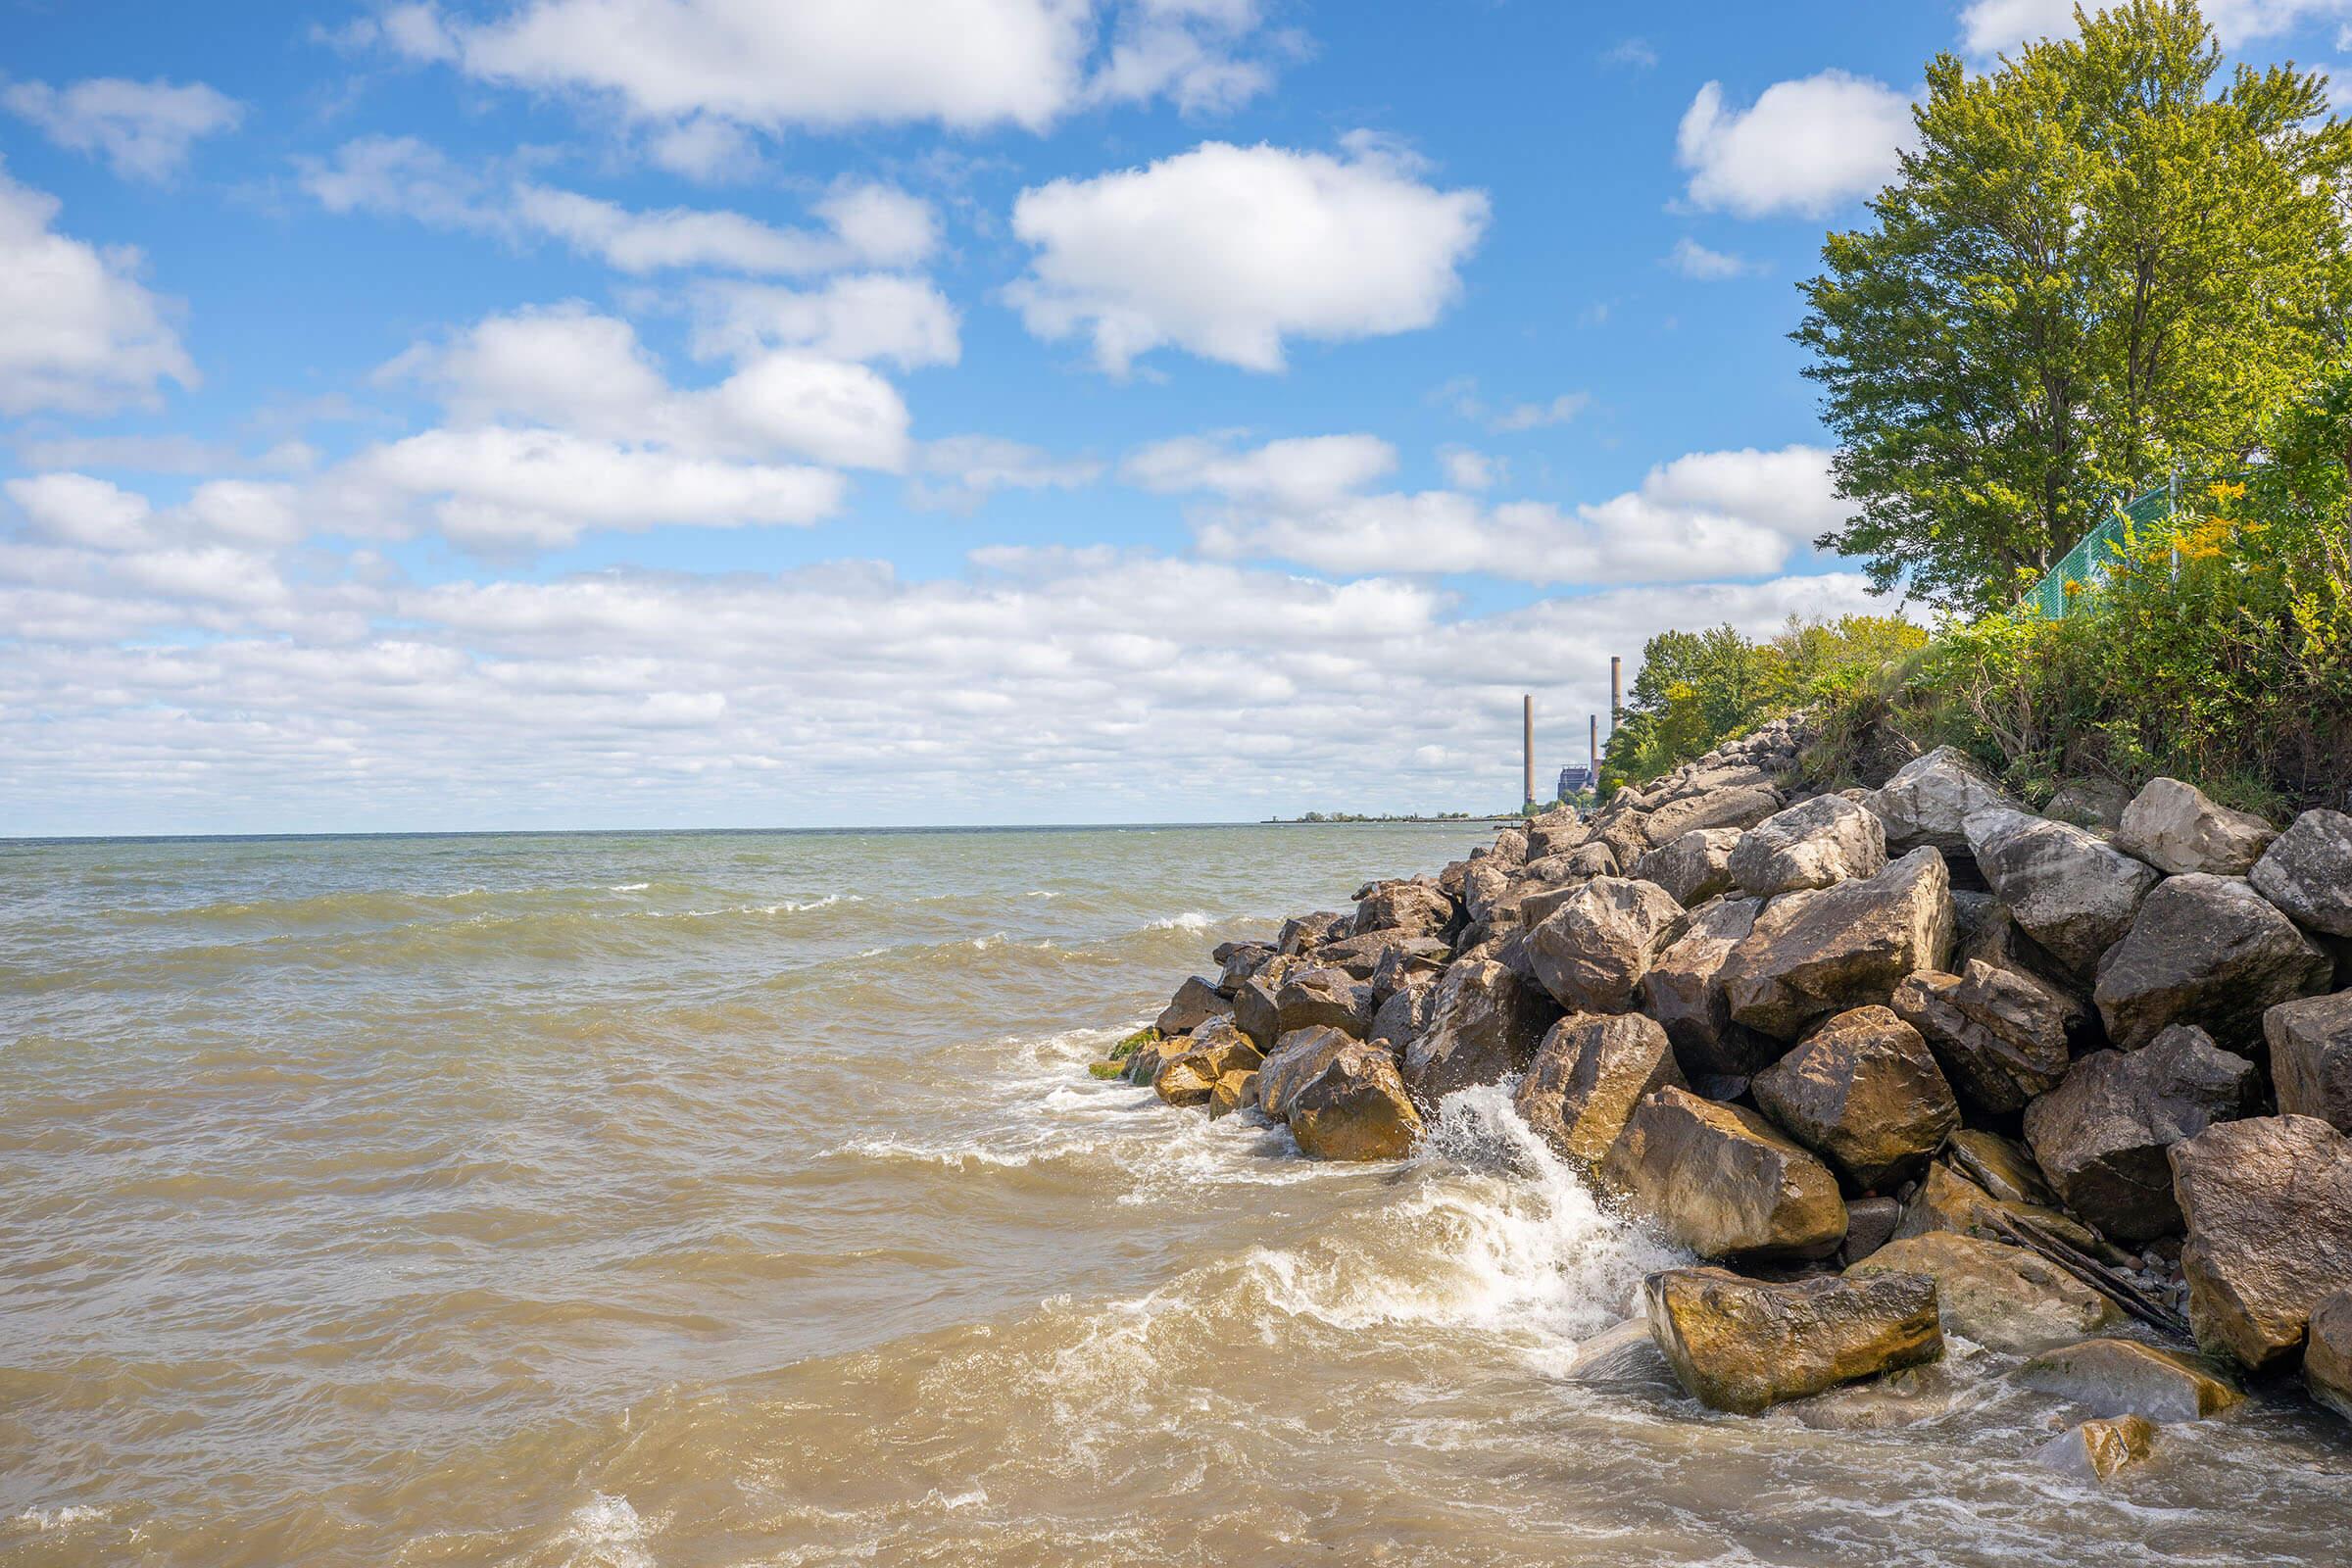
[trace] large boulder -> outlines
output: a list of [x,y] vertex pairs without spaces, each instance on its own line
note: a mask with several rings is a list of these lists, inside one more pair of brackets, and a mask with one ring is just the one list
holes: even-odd
[[1211,956],[1222,967],[1216,989],[1229,999],[1242,983],[1260,972],[1277,955],[1272,944],[1257,942],[1221,943]]
[[1907,1204],[1894,1233],[1897,1239],[1946,1231],[1996,1241],[2007,1240],[2002,1223],[2024,1221],[2047,1231],[2082,1250],[2115,1262],[2130,1261],[2077,1221],[2053,1208],[2023,1200],[1998,1199],[1940,1160],[1932,1163]]
[[2125,785],[2112,779],[2086,777],[2066,780],[2057,787],[2042,814],[2050,818],[2080,827],[2111,833],[2120,825],[2123,814],[2132,802],[2132,792]]
[[1686,1077],[1710,1098],[1731,1099],[1744,1093],[1748,1079],[1780,1054],[1782,1045],[1733,1020],[1720,974],[1733,950],[1748,936],[1764,905],[1753,899],[1723,898],[1695,909],[1684,933],[1653,956],[1642,982],[1642,1008],[1666,1030]]
[[1291,1087],[1284,1112],[1300,1151],[1316,1158],[1348,1161],[1405,1158],[1421,1135],[1423,1125],[1391,1054],[1371,1046],[1353,1042],[1322,1056],[1315,1071]]
[[1438,989],[1438,978],[1432,977],[1401,985],[1389,994],[1375,1014],[1367,1039],[1369,1043],[1381,1046],[1401,1056],[1426,1026],[1433,1011]]
[[1152,1079],[1152,1088],[1164,1102],[1182,1106],[1207,1103],[1224,1076],[1257,1069],[1263,1057],[1254,1043],[1228,1019],[1215,1019],[1184,1038],[1182,1049],[1161,1052],[1161,1063]]
[[2144,900],[2162,878],[2153,868],[2116,850],[2084,829],[2015,810],[1984,813],[1977,819],[1976,858],[1981,870],[2020,930],[2076,975],[2088,978],[2105,953],[2126,936]]
[[1959,1110],[1951,1091],[1919,1033],[1885,1006],[1875,1004],[1846,1011],[1828,1020],[1778,1062],[1755,1075],[1751,1088],[1758,1106],[1795,1139],[1830,1162],[1857,1189],[1885,1188],[1924,1162],[1959,1124]]
[[1892,1010],[1923,1037],[1962,1104],[1988,1114],[2012,1114],[2058,1084],[2069,1068],[2068,1004],[2050,986],[2029,976],[1971,959],[1959,975],[1924,969],[1903,978],[1891,1000]]
[[1967,825],[1970,818],[1990,808],[2016,809],[2016,803],[1984,778],[1963,753],[1949,746],[1940,747],[1899,769],[1882,788],[1866,796],[1863,803],[1884,822],[1888,854],[1900,856],[1931,846],[1948,856],[1974,853]]
[[2048,1442],[2036,1453],[2037,1462],[2065,1474],[2103,1482],[2148,1456],[2156,1440],[2157,1426],[2137,1414],[2128,1414],[2117,1418],[2084,1421]]
[[2062,1345],[2122,1324],[2125,1316],[2109,1299],[2033,1250],[1943,1230],[1889,1242],[1846,1270],[1849,1278],[1886,1271],[1927,1275],[1936,1282],[1942,1328],[1986,1348],[2012,1353],[2030,1353]]
[[2311,1315],[2323,1299],[2352,1281],[2352,1140],[2317,1118],[2289,1115],[2220,1123],[2171,1148],[2173,1182],[2188,1232],[2180,1262],[2189,1287],[2188,1314],[2200,1345],[2258,1369],[2291,1359],[2303,1345]]
[[1415,879],[1378,882],[1358,901],[1352,930],[1358,936],[1387,929],[1433,937],[1443,932],[1454,917],[1454,903],[1432,881]]
[[1542,989],[1498,961],[1467,957],[1454,962],[1437,984],[1428,1021],[1405,1051],[1405,1076],[1409,1087],[1425,1106],[1460,1089],[1493,1082],[1527,1065],[1559,1008]]
[[[1592,821],[1591,841],[1605,845],[1619,867],[1632,866],[1646,851],[1667,840],[1652,838],[1645,813],[1638,809],[1627,808],[1605,811]],[[1673,837],[1688,829],[1677,829]]]
[[2328,1122],[2340,1131],[2352,1132],[2352,991],[2278,1004],[2263,1015],[2278,1113],[2312,1116]]
[[1235,1005],[1209,982],[1198,975],[1188,978],[1176,991],[1170,1003],[1157,1017],[1152,1027],[1163,1036],[1190,1034],[1211,1019],[1231,1016]]
[[2114,837],[2118,849],[2175,875],[2195,873],[2243,878],[2275,839],[2278,831],[2260,817],[2220,807],[2189,783],[2161,776],[2150,781],[2125,809]]
[[1673,1241],[1705,1257],[1755,1261],[1828,1256],[1843,1242],[1848,1216],[1831,1169],[1752,1110],[1704,1099],[1669,1086],[1643,1099],[1601,1166],[1602,1180],[1657,1218]]
[[1782,798],[1773,788],[1760,784],[1745,784],[1694,793],[1652,808],[1643,826],[1649,845],[1666,844],[1692,830],[1728,828],[1748,829],[1781,809]]
[[1350,934],[1354,916],[1339,911],[1317,911],[1286,920],[1279,930],[1276,943],[1277,952],[1283,956],[1297,956],[1310,949]]
[[2024,1130],[2038,1165],[2071,1207],[2111,1239],[2142,1242],[2178,1230],[2181,1224],[2165,1151],[2218,1121],[2244,1116],[2260,1106],[2261,1075],[2252,1061],[2218,1049],[2200,1029],[2178,1025],[2138,1052],[2100,1051],[2078,1061],[2057,1088],[2035,1100],[2025,1111]]
[[1654,1273],[1645,1281],[1644,1302],[1653,1338],[1684,1390],[1711,1408],[1748,1414],[1867,1377],[1935,1360],[1943,1353],[1936,1283],[1925,1275],[1887,1272],[1862,1277],[1816,1277],[1783,1285],[1751,1280],[1719,1268],[1681,1268]]
[[1299,1029],[1321,1026],[1338,1028],[1361,1040],[1368,1034],[1379,1004],[1371,985],[1353,979],[1346,970],[1332,967],[1311,967],[1294,971],[1283,980],[1275,995],[1278,1036]]
[[1542,814],[1531,820],[1525,830],[1527,858],[1531,860],[1566,854],[1579,848],[1591,837],[1591,828],[1574,810],[1565,808]]
[[1939,853],[1923,847],[1874,876],[1826,889],[1787,894],[1769,904],[1723,965],[1722,980],[1733,1019],[1779,1039],[1792,1039],[1814,1020],[1855,1006],[1887,1001],[1903,977],[1916,969],[1943,969],[1951,944],[1954,917],[1948,873]]
[[1442,968],[1451,951],[1440,938],[1393,929],[1385,929],[1362,934],[1347,936],[1315,948],[1302,957],[1312,966],[1345,970],[1352,979],[1374,984],[1382,962],[1393,954],[1422,957],[1432,969]]
[[2268,900],[2308,929],[2338,937],[2352,937],[2352,815],[2339,810],[2314,809],[2303,813],[2268,847],[2248,874],[2253,886]]
[[2305,1385],[2315,1399],[2352,1422],[2352,1286],[2325,1298],[2314,1310],[2310,1320],[2304,1362]]
[[1529,933],[1528,954],[1539,980],[1560,1005],[1575,1011],[1615,1012],[1627,1009],[1654,953],[1679,933],[1686,912],[1666,889],[1650,883],[1603,876],[1577,887]]
[[[1442,975],[1453,956],[1449,948],[1435,939],[1424,937],[1388,937],[1368,977],[1375,993],[1384,1002],[1399,990],[1433,981]],[[1384,941],[1382,936],[1355,940],[1360,941]]]
[[1490,858],[1473,861],[1464,874],[1462,901],[1471,921],[1485,923],[1493,921],[1497,911],[1512,904],[1519,885],[1509,868]]
[[1342,1031],[1325,1027],[1298,1030],[1281,1038],[1258,1065],[1257,1105],[1266,1115],[1277,1120],[1286,1119],[1295,1093],[1348,1047],[1357,1043]]
[[1693,908],[1730,890],[1734,884],[1729,862],[1733,852],[1744,835],[1739,829],[1694,829],[1642,856],[1631,869],[1634,876],[1663,887],[1683,906]]
[[1282,1032],[1276,996],[1290,973],[1313,967],[1305,960],[1295,956],[1276,955],[1233,988],[1234,1018],[1238,1026],[1264,1050],[1271,1051]]
[[1669,1039],[1658,1023],[1638,1014],[1599,1015],[1579,1013],[1564,1016],[1550,1029],[1513,1098],[1519,1114],[1559,1155],[1583,1169],[1599,1164],[1617,1141],[1636,1105],[1657,1088],[1684,1085]]
[[2127,936],[2099,962],[2094,1000],[2114,1045],[2134,1050],[2174,1023],[2195,1023],[2231,1050],[2249,1049],[2260,1037],[2262,1015],[2271,1005],[2327,990],[2333,974],[2333,960],[2243,880],[2192,872],[2169,878],[2147,896]]
[[2018,1380],[2028,1388],[2054,1395],[2087,1408],[2093,1415],[2110,1418],[2135,1414],[2160,1422],[2189,1422],[2219,1414],[2243,1402],[2243,1396],[2212,1363],[2133,1340],[2102,1337],[2044,1351],[2019,1369]]
[[1887,858],[1885,827],[1875,813],[1840,796],[1825,795],[1779,811],[1746,831],[1730,857],[1728,870],[1742,892],[1765,899],[1796,890],[1826,888],[1842,881],[1871,877],[1886,867]]

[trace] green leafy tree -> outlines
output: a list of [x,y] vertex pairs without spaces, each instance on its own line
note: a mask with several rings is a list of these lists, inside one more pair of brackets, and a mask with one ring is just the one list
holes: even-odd
[[2178,468],[2216,472],[2240,461],[2320,366],[2338,354],[2352,279],[2341,214],[2352,171],[2352,132],[2328,117],[2326,77],[2281,67],[2225,71],[2211,29],[2192,0],[2134,0],[2091,15],[2078,10],[2079,38],[2034,43],[1981,75],[1947,54],[1930,63],[1915,145],[1872,207],[1872,226],[1827,237],[1823,272],[1803,286],[1810,311],[1792,337],[1815,356],[1806,373],[1824,388],[1824,417],[1840,441],[1836,479],[1854,514],[1818,543],[1863,559],[1874,584],[1964,612],[2000,606],[2096,522],[2115,499]]

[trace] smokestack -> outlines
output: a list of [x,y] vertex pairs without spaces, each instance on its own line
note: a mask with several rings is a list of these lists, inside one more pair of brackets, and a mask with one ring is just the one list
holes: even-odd
[[1523,695],[1523,789],[1525,805],[1532,807],[1535,803],[1534,787],[1535,769],[1533,751],[1533,705],[1532,694]]
[[1597,715],[1593,714],[1590,716],[1590,783],[1597,797],[1598,761],[1599,743],[1598,738]]
[[1621,720],[1622,712],[1622,657],[1611,656],[1611,696],[1612,734]]

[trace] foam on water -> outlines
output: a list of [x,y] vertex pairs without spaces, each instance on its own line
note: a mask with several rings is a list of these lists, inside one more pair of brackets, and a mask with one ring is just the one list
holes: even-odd
[[573,1548],[567,1560],[572,1568],[652,1568],[655,1561],[649,1547],[654,1531],[625,1497],[599,1493],[572,1512],[559,1540],[561,1545]]

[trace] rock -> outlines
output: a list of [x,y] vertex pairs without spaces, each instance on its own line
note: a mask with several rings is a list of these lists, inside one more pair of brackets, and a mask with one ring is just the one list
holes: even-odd
[[1376,1048],[1354,1042],[1321,1056],[1319,1067],[1291,1088],[1284,1112],[1300,1151],[1316,1158],[1348,1161],[1395,1159],[1407,1156],[1422,1133],[1422,1124],[1392,1055]]
[[2245,1058],[2221,1051],[2197,1028],[2177,1025],[2139,1052],[2099,1051],[2077,1062],[2060,1085],[2026,1107],[2023,1127],[2036,1162],[2070,1207],[2112,1239],[2140,1242],[2178,1230],[2181,1224],[2165,1152],[2174,1144],[2200,1133],[2213,1122],[2242,1116],[2259,1107],[2260,1071]]
[[1964,1128],[1952,1134],[1950,1145],[1957,1164],[1995,1200],[2053,1208],[2059,1200],[2026,1146],[1986,1130]]
[[1263,1050],[1271,1050],[1281,1033],[1279,1011],[1275,999],[1281,985],[1292,972],[1312,966],[1297,956],[1278,955],[1235,987],[1232,994],[1235,1022]]
[[1636,863],[1641,856],[1655,845],[1647,830],[1645,814],[1639,810],[1630,808],[1606,813],[1593,819],[1591,842],[1599,842],[1607,847],[1621,868]]
[[1672,1377],[1644,1316],[1626,1319],[1577,1345],[1575,1359],[1566,1374],[1570,1381],[1585,1384],[1599,1384],[1646,1381]]
[[1826,889],[1793,893],[1772,900],[1723,964],[1722,980],[1732,1019],[1779,1039],[1792,1039],[1812,1020],[1866,1004],[1886,1002],[1903,977],[1916,969],[1941,969],[1949,951],[1954,921],[1949,880],[1939,853],[1921,848],[1872,877]]
[[1530,857],[1529,836],[1523,828],[1505,827],[1497,830],[1487,854],[1507,866],[1523,866]]
[[1902,1215],[1902,1204],[1893,1198],[1857,1198],[1847,1201],[1848,1229],[1838,1256],[1848,1266],[1873,1255],[1890,1241]]
[[1628,1007],[1654,953],[1681,931],[1685,910],[1665,889],[1643,882],[1604,876],[1576,887],[1529,935],[1528,954],[1538,978],[1555,1001],[1572,1011],[1618,1012]]
[[2326,1297],[2314,1310],[2310,1321],[2304,1360],[2304,1380],[2312,1397],[2352,1422],[2352,1287]]
[[1353,921],[1352,915],[1337,911],[1319,911],[1286,920],[1278,934],[1276,945],[1278,955],[1296,956],[1309,949],[1350,934]]
[[1729,867],[1731,853],[1743,836],[1740,829],[1695,829],[1642,855],[1633,868],[1633,876],[1661,886],[1684,906],[1693,908],[1731,889],[1733,881]]
[[1935,1282],[1925,1276],[1888,1272],[1865,1278],[1819,1277],[1783,1285],[1750,1280],[1718,1268],[1684,1268],[1654,1273],[1645,1281],[1644,1299],[1653,1338],[1684,1390],[1709,1407],[1755,1415],[1772,1405],[1874,1375],[1935,1360],[1943,1353]]
[[1145,1087],[1150,1087],[1166,1061],[1191,1046],[1190,1037],[1159,1038],[1154,1035],[1139,1042],[1125,1059],[1123,1076],[1130,1082]]
[[1282,1037],[1260,1065],[1256,1091],[1259,1108],[1268,1116],[1278,1120],[1287,1118],[1293,1096],[1352,1041],[1345,1032],[1325,1027],[1298,1030]]
[[2326,990],[2332,978],[2333,961],[2243,880],[2194,873],[2171,876],[2147,896],[2127,935],[2099,963],[2094,1000],[2114,1045],[2134,1050],[2174,1023],[2199,1024],[2223,1046],[2245,1050],[2260,1038],[2262,1013],[2275,1004]]
[[2133,1413],[2111,1420],[2095,1420],[2078,1424],[2036,1451],[2037,1461],[2050,1468],[2085,1479],[2104,1481],[2150,1454],[2157,1430],[2149,1421]]
[[2352,937],[2352,815],[2339,810],[2314,809],[2303,813],[2271,843],[2248,875],[2257,892],[2305,927],[2333,937]]
[[1496,909],[1511,900],[1516,884],[1508,869],[1490,858],[1473,862],[1464,875],[1463,905],[1473,922],[1491,921]]
[[1765,899],[1795,890],[1826,888],[1842,881],[1874,877],[1887,862],[1885,828],[1876,814],[1838,796],[1822,796],[1775,813],[1744,833],[1731,856],[1728,868],[1742,892]]
[[[1783,1046],[1734,1021],[1721,980],[1723,965],[1735,948],[1748,936],[1763,904],[1753,899],[1718,899],[1695,910],[1683,933],[1653,956],[1642,982],[1642,1008],[1666,1029],[1685,1076],[1712,1098],[1729,1099],[1744,1092],[1746,1080],[1780,1054]],[[1730,1080],[1739,1082],[1730,1094],[1715,1093],[1716,1087],[1731,1088]]]
[[1383,949],[1368,981],[1384,1004],[1399,990],[1421,986],[1440,977],[1452,956],[1451,951],[1434,939],[1418,937],[1396,939]]
[[2132,799],[2132,791],[2118,781],[2100,778],[2077,778],[2061,782],[2041,815],[2079,827],[2112,832],[2120,825],[2124,813]]
[[1228,1074],[1255,1070],[1263,1058],[1255,1044],[1228,1019],[1213,1019],[1191,1035],[1162,1043],[1161,1063],[1150,1081],[1161,1100],[1179,1106],[1207,1103],[1221,1079]]
[[1295,971],[1285,978],[1275,996],[1278,1037],[1298,1029],[1322,1026],[1336,1027],[1359,1039],[1368,1035],[1378,1004],[1371,986],[1353,979],[1344,969],[1311,967]]
[[1684,1085],[1667,1034],[1656,1022],[1638,1014],[1604,1015],[1571,1013],[1551,1026],[1513,1099],[1520,1116],[1560,1155],[1582,1169],[1598,1165],[1616,1143],[1636,1105],[1656,1088]]
[[1557,868],[1556,880],[1564,882],[1594,877],[1612,877],[1619,874],[1620,866],[1613,850],[1606,843],[1588,843],[1547,862]]
[[1565,809],[1545,813],[1532,820],[1526,829],[1527,855],[1531,860],[1566,854],[1584,846],[1591,834],[1591,828],[1572,810]]
[[1426,1026],[1433,1009],[1438,982],[1433,978],[1401,986],[1390,994],[1375,1015],[1367,1038],[1369,1043],[1382,1046],[1401,1055]]
[[1919,1033],[1885,1006],[1869,1005],[1833,1016],[1779,1061],[1756,1075],[1750,1088],[1760,1108],[1797,1141],[1824,1157],[1859,1189],[1885,1188],[1923,1163],[1959,1124],[1959,1110],[1951,1091]]
[[1425,1106],[1460,1089],[1495,1081],[1526,1066],[1559,1008],[1542,989],[1498,962],[1465,957],[1451,965],[1437,985],[1427,1024],[1413,1040],[1405,1053],[1405,1080]]
[[2077,976],[2090,977],[2103,955],[2125,938],[2147,896],[2162,878],[2154,869],[2113,848],[2082,828],[2019,812],[1997,812],[1979,816],[1975,854],[1979,867],[2021,930]]
[[2022,1201],[1998,1200],[1938,1160],[1932,1163],[1906,1207],[1894,1235],[1903,1238],[1947,1231],[1996,1241],[2004,1240],[1993,1219],[2023,1219],[2056,1235],[2079,1249],[2111,1262],[2126,1263],[2131,1260],[2059,1210]]
[[2050,1350],[2032,1358],[2017,1372],[2018,1381],[2026,1387],[2068,1399],[2106,1419],[2134,1414],[2158,1422],[2187,1422],[2219,1414],[2242,1402],[2244,1396],[2207,1362],[2133,1340],[2101,1337]]
[[1220,993],[1230,998],[1242,983],[1260,972],[1276,955],[1276,950],[1269,944],[1257,943],[1220,944],[1214,956],[1223,968],[1217,986]]
[[1259,1069],[1241,1069],[1229,1072],[1218,1080],[1210,1098],[1208,1115],[1213,1120],[1254,1104]]
[[1396,954],[1398,962],[1408,965],[1417,958],[1429,973],[1442,969],[1451,951],[1444,941],[1434,937],[1388,929],[1343,938],[1313,949],[1305,957],[1311,965],[1345,970],[1350,977],[1374,985],[1377,992],[1382,962]]
[[2218,806],[2192,785],[2161,776],[2149,782],[2125,810],[2115,834],[2118,849],[2175,875],[2193,873],[2243,878],[2278,834],[2262,818]]
[[1178,989],[1169,1004],[1158,1016],[1153,1026],[1162,1036],[1189,1034],[1212,1018],[1232,1016],[1234,1005],[1205,979],[1196,976],[1187,979]]
[[1454,919],[1454,903],[1430,880],[1394,880],[1376,883],[1368,895],[1358,900],[1352,930],[1358,937],[1375,931],[1396,930],[1408,934],[1435,937],[1444,931]]
[[1751,1109],[1704,1100],[1669,1086],[1641,1101],[1602,1166],[1602,1179],[1657,1217],[1672,1240],[1704,1257],[1754,1260],[1825,1257],[1841,1245],[1848,1225],[1845,1207],[1831,1170]]
[[2310,1318],[2320,1301],[2352,1281],[2352,1140],[2317,1118],[2284,1115],[2221,1123],[2171,1148],[2174,1188],[2188,1230],[2180,1266],[2189,1286],[2188,1314],[2200,1345],[2258,1370],[2291,1358],[2302,1345]]
[[2281,1004],[2267,1010],[2263,1019],[2278,1113],[2319,1117],[2342,1131],[2352,1131],[2352,990]]
[[1975,853],[1967,829],[1968,818],[1990,808],[2016,809],[2016,803],[1983,777],[1963,752],[1942,746],[1903,767],[1864,802],[1883,821],[1889,855],[1905,856],[1926,845],[1949,856]]
[[1989,1348],[2014,1353],[2029,1353],[2067,1344],[2124,1322],[2124,1315],[2109,1299],[2034,1251],[1946,1230],[1893,1241],[1847,1270],[1849,1277],[1886,1270],[1928,1275],[1936,1280],[1943,1329]]
[[1651,808],[1644,829],[1648,845],[1668,844],[1689,831],[1725,828],[1748,829],[1778,811],[1784,802],[1776,790],[1760,785],[1743,785],[1693,794]]
[[1923,970],[1909,975],[1894,989],[1892,1010],[1922,1036],[1961,1102],[1988,1114],[2011,1114],[2059,1084],[2070,1064],[2066,1003],[2052,988],[2033,978],[1972,959],[1960,975]]

